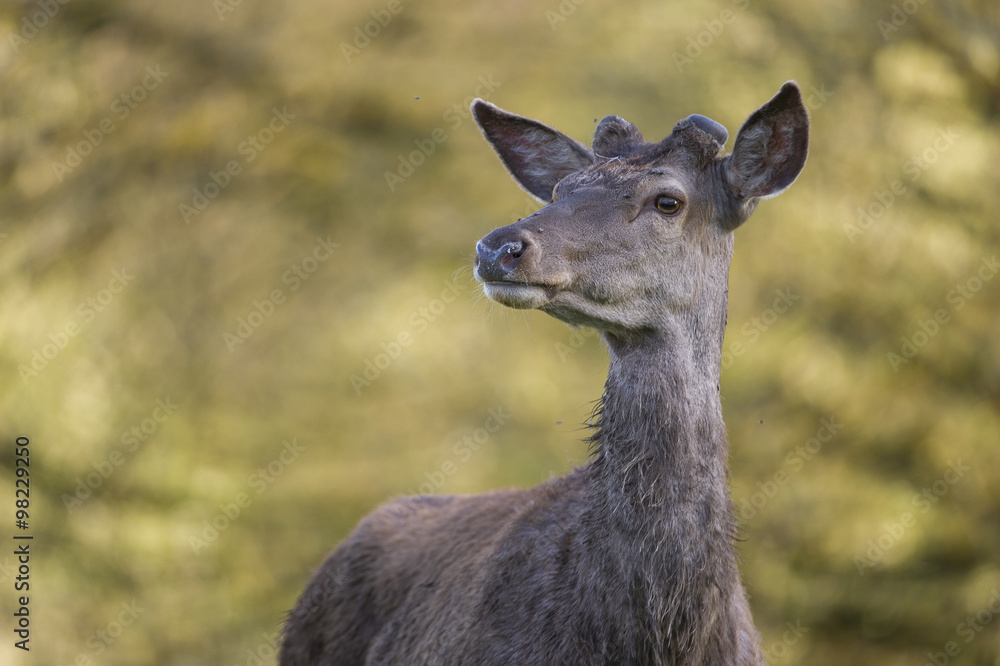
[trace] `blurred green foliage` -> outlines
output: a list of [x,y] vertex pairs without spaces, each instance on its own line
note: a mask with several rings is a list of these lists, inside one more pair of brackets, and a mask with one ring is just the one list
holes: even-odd
[[[98,1],[7,2],[0,11],[0,369],[1,498],[13,514],[13,438],[25,434],[32,440],[32,652],[12,648],[13,555],[0,555],[4,623],[0,662],[11,664],[272,664],[274,634],[313,569],[363,515],[394,493],[467,492],[538,482],[586,460],[585,423],[602,386],[607,361],[599,339],[538,314],[506,311],[482,299],[469,270],[476,239],[534,209],[483,142],[465,110],[475,94],[588,141],[596,118],[619,113],[657,139],[690,112],[706,113],[734,130],[788,78],[806,90],[813,119],[811,158],[798,182],[737,232],[722,392],[732,447],[733,495],[748,539],[740,545],[755,616],[772,664],[920,664],[937,655],[954,664],[1000,664],[1000,618],[987,608],[1000,588],[1000,284],[994,263],[1000,244],[1000,5],[984,0],[878,2],[785,0],[488,2]],[[497,433],[481,431],[491,410],[507,415]]]

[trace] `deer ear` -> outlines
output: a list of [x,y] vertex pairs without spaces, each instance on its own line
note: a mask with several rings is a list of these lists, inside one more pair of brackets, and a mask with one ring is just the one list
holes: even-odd
[[743,199],[772,197],[787,189],[795,180],[805,164],[808,150],[809,119],[797,84],[789,80],[773,98],[749,116],[739,131],[725,171],[729,186],[737,197]]
[[557,183],[568,175],[584,169],[595,161],[593,154],[586,146],[541,123],[509,113],[481,99],[476,99],[471,106],[472,113],[481,130],[515,180],[534,197],[546,203],[551,202],[553,189]]

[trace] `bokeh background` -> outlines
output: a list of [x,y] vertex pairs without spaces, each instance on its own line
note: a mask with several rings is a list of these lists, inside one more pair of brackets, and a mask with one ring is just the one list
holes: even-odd
[[376,0],[362,2],[33,0],[0,5],[0,398],[2,532],[14,535],[14,437],[31,438],[31,653],[13,649],[14,546],[0,549],[4,664],[272,664],[277,629],[316,565],[370,509],[397,493],[469,493],[537,483],[586,461],[585,426],[607,371],[600,339],[535,313],[506,311],[484,300],[470,273],[475,240],[537,207],[509,178],[468,117],[468,103],[476,94],[589,142],[597,118],[620,113],[658,140],[682,117],[701,112],[735,130],[789,78],[802,85],[813,120],[810,159],[798,182],[737,232],[722,390],[732,449],[732,491],[747,539],[740,547],[754,614],[771,664],[1000,664],[1000,275],[1000,5],[990,0],[797,2],[792,0],[467,2]]

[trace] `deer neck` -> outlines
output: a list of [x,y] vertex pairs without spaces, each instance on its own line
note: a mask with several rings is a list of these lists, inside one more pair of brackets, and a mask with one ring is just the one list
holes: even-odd
[[610,370],[593,438],[595,454],[590,467],[591,543],[603,544],[594,555],[614,562],[618,583],[643,598],[652,627],[669,627],[676,640],[679,631],[689,637],[698,633],[692,628],[710,619],[709,608],[720,608],[718,600],[731,594],[740,584],[733,547],[734,519],[727,486],[728,450],[719,392],[722,333],[725,325],[725,288],[714,307],[699,307],[700,318],[670,317],[661,330],[627,338],[604,335],[611,354]]
[[703,346],[679,325],[676,330],[659,332],[628,340],[605,336],[611,353],[610,369],[593,438],[596,450],[594,464],[600,488],[622,519],[627,519],[622,527],[633,530],[645,519],[655,521],[661,530],[669,527],[672,534],[700,541],[718,532],[728,537],[731,519],[727,487],[728,447],[722,415],[719,387],[721,333],[715,339],[714,360],[705,368]]

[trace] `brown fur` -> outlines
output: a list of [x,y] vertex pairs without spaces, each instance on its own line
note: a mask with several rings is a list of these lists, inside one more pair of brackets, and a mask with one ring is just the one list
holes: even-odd
[[[521,222],[493,231],[477,245],[476,273],[491,298],[512,307],[537,308],[571,324],[597,327],[610,350],[610,370],[592,434],[592,458],[586,466],[535,488],[461,497],[410,497],[393,500],[370,514],[321,566],[288,619],[279,662],[284,665],[625,665],[764,664],[732,545],[736,527],[728,491],[728,449],[718,390],[733,230],[748,218],[758,200],[787,188],[804,165],[809,122],[797,87],[789,82],[740,129],[732,156],[718,156],[726,130],[705,118],[684,119],[660,144],[645,143],[639,131],[617,116],[603,120],[594,139],[595,153],[556,131],[479,101],[472,106],[478,123],[518,182],[549,205]],[[664,213],[656,205],[665,196],[681,202],[679,213]]]

